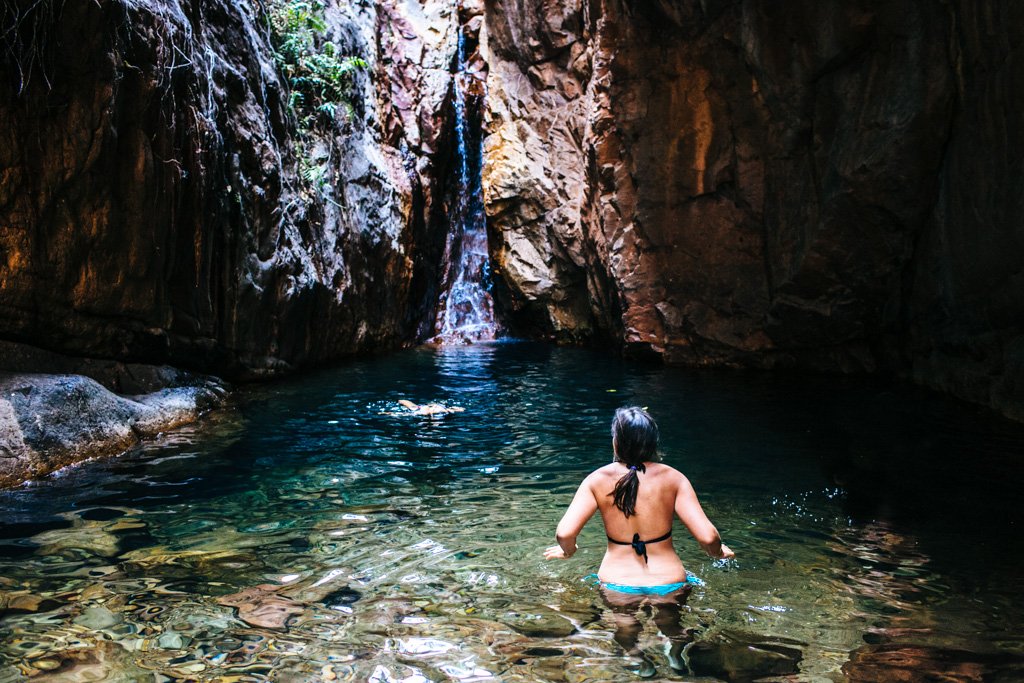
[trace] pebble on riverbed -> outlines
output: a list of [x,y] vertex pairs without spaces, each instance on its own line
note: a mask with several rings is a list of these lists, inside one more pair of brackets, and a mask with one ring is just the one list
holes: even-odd
[[85,609],[81,614],[73,620],[74,623],[96,631],[110,628],[120,623],[123,619],[120,614],[116,614],[104,607],[91,607]]
[[0,617],[10,614],[43,613],[55,610],[61,605],[59,601],[22,591],[10,592],[0,590]]

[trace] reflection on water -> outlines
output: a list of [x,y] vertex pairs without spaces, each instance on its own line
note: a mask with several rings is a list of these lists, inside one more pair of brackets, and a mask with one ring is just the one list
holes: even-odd
[[[665,458],[688,474],[739,561],[726,565],[710,562],[680,527],[673,536],[688,569],[707,582],[692,593],[682,620],[698,639],[687,653],[695,674],[733,681],[798,671],[797,680],[877,680],[899,670],[907,681],[932,669],[1010,680],[1023,671],[1020,511],[1017,504],[1024,430],[920,393],[857,381],[805,380],[632,365],[587,352],[520,343],[415,350],[248,391],[237,408],[113,460],[89,463],[0,497],[0,680],[463,681],[623,681],[633,679],[611,637],[615,623],[585,576],[597,567],[605,543],[597,520],[584,531],[577,555],[569,562],[545,563],[540,556],[581,477],[610,458],[608,424],[615,406],[646,404],[661,423]],[[399,399],[462,406],[467,412],[431,419],[386,410]],[[655,625],[648,623],[640,642],[664,677],[672,678]]]

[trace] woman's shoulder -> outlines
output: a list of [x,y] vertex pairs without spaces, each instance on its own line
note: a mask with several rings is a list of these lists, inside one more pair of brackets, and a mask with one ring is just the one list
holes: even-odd
[[675,468],[664,463],[651,463],[648,467],[648,473],[658,477],[680,483],[687,480],[684,474]]
[[616,474],[618,473],[618,469],[617,463],[612,462],[601,467],[591,472],[588,478],[601,478]]
[[681,472],[672,466],[662,462],[655,462],[650,464],[647,466],[649,472],[656,472],[660,474],[668,474],[678,476],[682,476]]

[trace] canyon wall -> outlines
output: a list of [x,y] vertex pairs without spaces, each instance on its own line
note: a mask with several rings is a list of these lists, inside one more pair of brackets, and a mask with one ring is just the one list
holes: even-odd
[[684,364],[903,372],[924,383],[1024,419],[1024,233],[1019,121],[1024,101],[1021,10],[1010,2],[942,3],[651,1],[487,1],[481,50],[490,70],[484,183],[497,272],[505,279],[505,307],[520,327],[566,340],[601,337],[621,341],[628,351]]
[[329,2],[327,38],[370,64],[358,74],[352,115],[309,138],[297,134],[259,3],[218,0],[24,2],[4,6],[20,16],[17,30],[4,33],[0,101],[0,338],[77,356],[174,365],[239,379],[270,374],[362,352],[414,343],[430,335],[441,280],[453,178],[452,68],[459,26],[466,40],[472,120],[484,119],[483,183],[498,310],[517,333],[569,342],[589,341],[689,365],[893,372],[1024,419],[1024,241],[1021,160],[1022,10],[1007,0],[879,3],[799,0],[786,4],[720,0],[447,2],[398,0]]
[[343,53],[361,56],[369,65],[356,75],[353,113],[309,137],[298,134],[271,48],[265,14],[259,3],[199,0],[65,2],[46,0],[5,5],[3,50],[0,98],[0,337],[74,355],[173,364],[232,377],[253,377],[416,340],[420,322],[432,310],[431,288],[447,228],[438,198],[437,163],[446,164],[445,121],[457,13],[442,3],[425,10],[418,1],[354,2],[327,8],[327,35]]
[[997,409],[1018,420],[1024,420],[1024,124],[1024,6],[1010,1],[966,2],[953,3],[951,15],[953,34],[951,42],[956,106],[938,180],[938,197],[920,233],[904,277],[900,316],[904,356],[915,381]]

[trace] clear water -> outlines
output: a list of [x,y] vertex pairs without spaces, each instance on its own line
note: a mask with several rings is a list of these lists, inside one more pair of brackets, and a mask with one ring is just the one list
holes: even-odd
[[[116,459],[88,463],[0,497],[0,680],[448,681],[634,681],[611,636],[614,625],[596,590],[580,579],[598,566],[604,544],[599,519],[587,526],[574,559],[545,563],[541,553],[580,479],[610,458],[608,424],[615,406],[646,405],[660,421],[665,459],[687,473],[738,561],[726,567],[710,562],[680,527],[674,541],[688,569],[707,583],[693,593],[683,618],[710,653],[733,667],[696,671],[707,679],[750,680],[749,644],[798,652],[796,680],[844,680],[843,665],[852,657],[885,670],[906,664],[964,674],[955,680],[1015,680],[1024,648],[1020,488],[1024,429],[917,391],[859,381],[684,370],[626,363],[586,351],[521,343],[413,350],[241,392],[238,407]],[[395,399],[462,405],[467,411],[437,421],[393,413]],[[650,624],[640,640],[664,678],[672,679],[657,630]],[[878,661],[863,658],[881,646],[891,655]],[[283,614],[281,628],[257,624]]]

